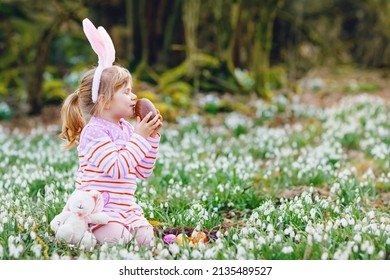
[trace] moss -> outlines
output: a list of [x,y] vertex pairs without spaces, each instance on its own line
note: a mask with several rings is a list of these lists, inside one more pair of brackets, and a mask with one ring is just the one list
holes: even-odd
[[183,62],[183,63],[176,67],[172,69],[167,71],[163,74],[161,76],[159,80],[159,87],[162,92],[164,92],[164,89],[172,83],[179,81],[187,74],[188,64],[187,62]]
[[154,104],[158,110],[159,110],[161,115],[163,116],[164,120],[169,121],[176,121],[177,116],[178,118],[178,113],[177,109],[172,106],[172,105],[165,103],[158,102]]
[[0,97],[5,97],[7,94],[7,88],[5,84],[1,83],[0,84]]
[[138,99],[145,98],[149,99],[152,103],[154,103],[158,102],[158,98],[157,94],[151,91],[144,90],[146,91],[141,91],[136,93]]
[[179,82],[172,83],[168,85],[167,85],[163,88],[161,88],[161,92],[162,92],[164,96],[173,96],[173,94],[179,92],[188,96],[190,96],[193,90],[192,86],[189,84],[188,83],[179,81]]
[[43,103],[46,104],[61,104],[66,97],[68,93],[63,89],[65,88],[65,84],[62,80],[58,79],[52,79],[54,80],[45,81],[43,85]]
[[190,97],[188,95],[181,92],[174,92],[172,95],[172,103],[177,106],[182,108],[186,108],[190,107],[192,102]]
[[273,89],[280,89],[287,86],[287,73],[284,67],[280,66],[276,66],[269,69],[269,78],[270,88]]
[[348,93],[359,93],[364,92],[369,93],[373,93],[377,92],[380,88],[379,85],[378,85],[374,83],[366,83],[362,82],[364,83],[359,83],[356,85],[353,84],[347,85],[344,87],[344,91]]

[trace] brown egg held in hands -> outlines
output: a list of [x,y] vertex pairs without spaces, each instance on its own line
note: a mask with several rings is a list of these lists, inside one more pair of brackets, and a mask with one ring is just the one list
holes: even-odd
[[149,119],[150,120],[151,120],[157,115],[157,111],[155,107],[152,102],[148,99],[147,98],[144,98],[137,100],[135,107],[135,114],[141,118],[141,120],[150,112],[152,112],[152,114]]

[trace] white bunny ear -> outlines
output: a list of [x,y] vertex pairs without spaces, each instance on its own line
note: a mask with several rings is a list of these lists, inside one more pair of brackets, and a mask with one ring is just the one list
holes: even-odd
[[112,66],[115,59],[115,49],[112,41],[109,35],[104,28],[100,26],[96,29],[92,22],[86,17],[83,21],[83,29],[85,34],[93,49],[98,56],[98,66],[95,71],[92,86],[92,100],[95,104],[98,98],[100,82],[101,75],[104,69]]
[[101,76],[104,69],[104,67],[99,63],[98,67],[95,70],[95,71],[92,84],[92,99],[93,103],[97,103],[96,102],[98,98],[99,89]]

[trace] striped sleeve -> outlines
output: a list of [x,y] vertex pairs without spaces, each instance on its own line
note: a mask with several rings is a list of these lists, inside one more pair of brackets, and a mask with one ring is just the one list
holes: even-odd
[[161,137],[159,133],[156,138],[150,137],[146,139],[149,144],[150,144],[151,148],[149,152],[147,153],[145,157],[135,169],[137,178],[141,179],[145,179],[149,177],[152,173],[154,168],[158,153],[160,139]]
[[101,129],[91,129],[89,126],[83,135],[82,142],[87,143],[80,152],[85,158],[89,162],[113,178],[120,179],[133,170],[145,157],[151,149],[151,146],[147,140],[138,135],[134,134],[130,141],[131,142],[114,143],[105,130]]

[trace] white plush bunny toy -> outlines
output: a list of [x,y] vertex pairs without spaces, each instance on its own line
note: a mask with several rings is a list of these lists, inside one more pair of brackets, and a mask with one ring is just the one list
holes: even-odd
[[70,197],[63,211],[52,220],[50,224],[51,228],[55,233],[56,238],[61,241],[64,241],[70,244],[79,245],[87,250],[91,250],[96,244],[96,238],[89,230],[88,224],[107,224],[109,217],[105,213],[101,212],[103,208],[103,200],[101,194],[97,191],[88,191],[90,192],[76,190]]

